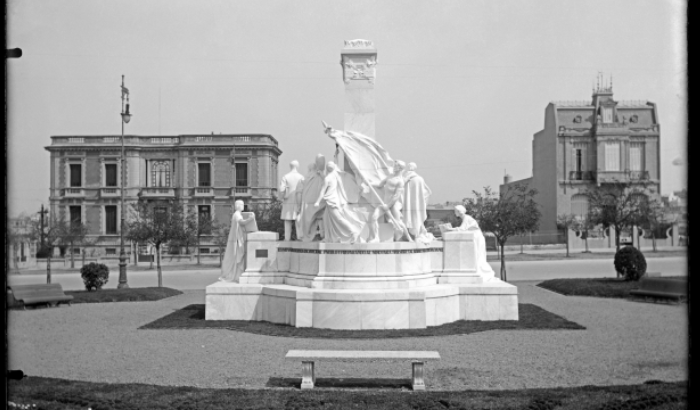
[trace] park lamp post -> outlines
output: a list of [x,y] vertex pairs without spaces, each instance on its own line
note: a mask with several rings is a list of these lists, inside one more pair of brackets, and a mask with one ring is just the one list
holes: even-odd
[[[129,109],[129,91],[124,85],[124,75],[122,75],[122,83],[121,87],[122,91],[122,105],[121,116],[122,120],[121,129],[121,154],[120,158],[121,172],[121,176],[120,203],[121,207],[120,216],[120,245],[119,268],[119,282],[117,288],[128,288],[127,277],[127,267],[126,254],[124,248],[124,217],[125,213],[124,198],[124,191],[126,186],[125,171],[125,159],[124,136],[124,124],[130,122],[131,116]],[[126,106],[125,103],[125,96],[126,98]]]

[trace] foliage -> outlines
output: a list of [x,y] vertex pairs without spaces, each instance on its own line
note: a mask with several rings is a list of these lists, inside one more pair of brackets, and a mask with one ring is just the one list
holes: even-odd
[[495,237],[501,251],[501,280],[507,280],[504,251],[504,247],[509,237],[533,231],[537,229],[541,215],[538,204],[534,200],[537,191],[521,183],[514,183],[497,196],[489,187],[484,187],[484,194],[473,190],[474,198],[468,200],[464,205],[468,214],[476,219],[482,231],[492,233]]
[[197,264],[200,264],[200,255],[199,250],[202,236],[212,234],[212,229],[214,225],[214,221],[211,217],[211,215],[201,214],[191,209],[186,215],[185,219],[184,232],[183,236],[185,239],[185,243],[192,243],[196,244],[197,249],[196,253],[197,257]]
[[617,251],[614,258],[614,265],[617,272],[622,275],[625,280],[630,281],[637,281],[646,273],[647,265],[645,258],[641,251],[631,246],[626,246]]
[[595,224],[601,224],[605,227],[613,227],[615,231],[616,250],[620,250],[620,238],[621,234],[624,229],[631,229],[633,225],[638,224],[642,218],[640,210],[648,200],[649,192],[646,190],[644,185],[631,187],[625,184],[607,184],[603,187],[600,187],[586,192],[589,202],[589,210],[591,222]]
[[[264,205],[259,205],[253,210],[258,228],[261,231],[277,232],[280,238],[284,238],[284,221],[281,219],[282,203],[280,199],[274,198],[270,204]],[[295,223],[293,226],[291,236],[291,240],[296,240]]]
[[614,278],[574,278],[570,279],[555,279],[547,280],[538,284],[538,286],[564,295],[577,296],[585,296],[609,298],[625,298],[629,296],[629,291],[638,287],[637,283],[622,280]]
[[212,223],[212,241],[217,247],[219,251],[220,266],[221,266],[222,258],[227,245],[230,228],[230,224],[224,223],[214,220]]
[[66,247],[70,255],[72,269],[74,266],[74,248],[87,243],[88,226],[82,222],[74,221],[68,221],[63,218],[59,218],[49,230],[54,230],[55,234],[56,244]]
[[104,264],[100,264],[92,262],[83,266],[80,271],[85,287],[89,291],[94,290],[99,290],[108,282],[109,268]]
[[139,243],[147,243],[153,245],[156,250],[156,255],[158,278],[158,285],[162,287],[162,271],[160,263],[161,247],[172,241],[183,240],[187,233],[185,229],[185,215],[182,206],[176,201],[163,201],[153,202],[139,201],[133,211],[129,213],[128,219],[125,223],[125,237]]
[[666,219],[665,210],[662,203],[656,199],[651,199],[642,203],[639,209],[639,217],[638,222],[641,227],[650,233],[652,240],[653,251],[657,252],[656,241],[656,237],[665,237],[665,231],[670,225]]
[[569,230],[575,230],[578,224],[578,219],[577,215],[571,214],[562,214],[557,216],[557,227],[564,230],[566,237],[566,256],[569,257],[570,255]]

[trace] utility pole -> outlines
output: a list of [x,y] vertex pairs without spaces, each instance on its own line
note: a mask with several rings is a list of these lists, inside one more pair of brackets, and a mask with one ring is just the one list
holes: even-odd
[[42,203],[41,208],[42,209],[38,212],[40,215],[40,249],[44,249],[45,243],[45,232],[44,228],[45,226],[45,222],[44,215],[48,213],[48,209],[45,209],[43,204]]

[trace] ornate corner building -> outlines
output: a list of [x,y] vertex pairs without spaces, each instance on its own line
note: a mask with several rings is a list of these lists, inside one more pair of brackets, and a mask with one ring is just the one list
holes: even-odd
[[656,104],[648,101],[618,101],[613,98],[612,84],[594,88],[591,101],[552,101],[545,109],[545,128],[533,135],[533,164],[532,177],[516,181],[510,181],[508,176],[500,187],[501,193],[514,183],[526,183],[539,192],[536,198],[541,207],[542,215],[536,241],[540,243],[555,243],[557,239],[556,215],[567,214],[585,215],[588,210],[588,201],[583,192],[610,184],[644,185],[652,195],[660,195],[660,128]]
[[121,215],[120,200],[123,185],[126,208],[139,201],[179,201],[183,208],[207,215],[225,224],[231,219],[233,200],[242,199],[247,207],[269,204],[277,194],[278,159],[281,152],[276,139],[270,135],[260,134],[235,135],[231,134],[207,135],[150,136],[124,136],[125,156],[125,185],[121,180],[121,136],[51,136],[51,146],[44,147],[50,152],[50,214],[55,218],[86,223],[91,238],[106,256],[118,253]]

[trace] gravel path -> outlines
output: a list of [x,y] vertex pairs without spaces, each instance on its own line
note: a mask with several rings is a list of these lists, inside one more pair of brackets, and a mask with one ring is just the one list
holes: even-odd
[[[69,307],[8,312],[8,369],[22,369],[27,375],[116,383],[139,383],[209,387],[275,387],[285,380],[301,377],[301,364],[283,361],[288,349],[377,350],[438,350],[443,360],[427,365],[426,379],[429,390],[508,389],[587,385],[632,384],[652,379],[668,381],[687,380],[687,305],[670,305],[633,302],[622,300],[562,296],[534,286],[538,282],[515,282],[519,289],[521,303],[531,303],[585,326],[587,330],[493,331],[461,336],[360,340],[297,339],[256,335],[225,330],[136,330],[141,326],[189,304],[204,303],[204,290],[187,291],[182,295],[155,302],[80,304]],[[318,363],[316,377],[410,379],[410,366],[403,363]]]

